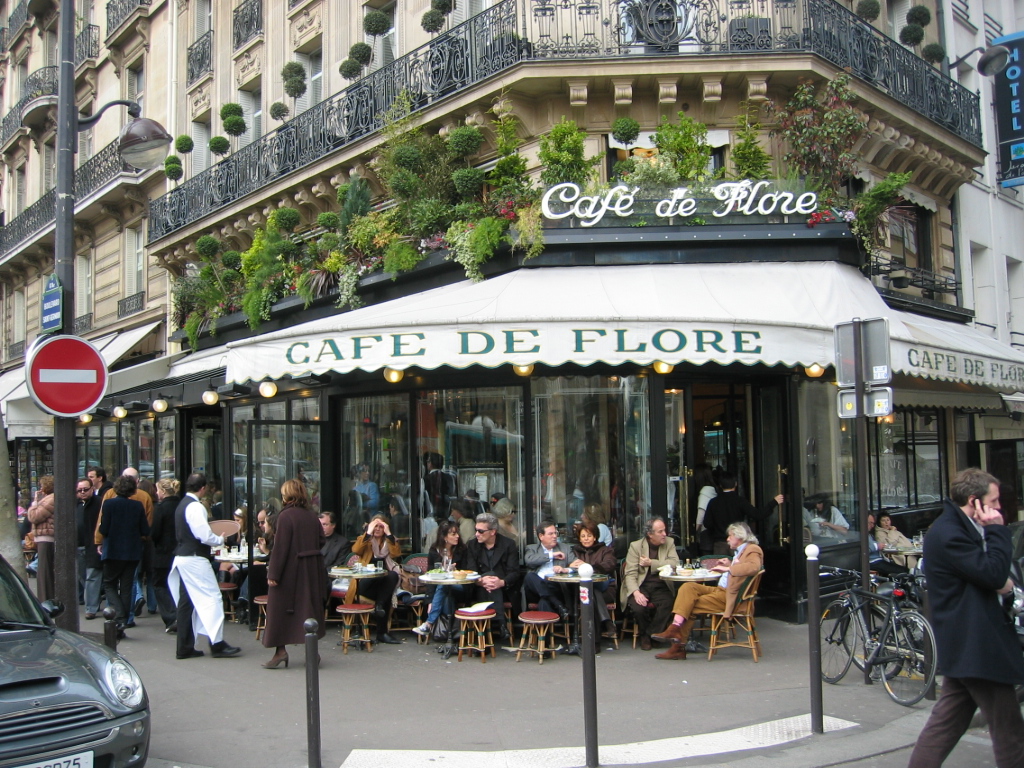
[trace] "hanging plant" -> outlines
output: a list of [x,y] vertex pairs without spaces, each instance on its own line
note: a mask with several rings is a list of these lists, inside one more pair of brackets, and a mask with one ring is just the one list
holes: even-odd
[[226,137],[220,136],[216,136],[210,139],[209,145],[210,151],[214,154],[220,156],[226,155],[230,150],[230,142]]
[[272,119],[281,121],[287,118],[290,114],[290,110],[288,106],[282,102],[274,102],[270,107],[269,111]]
[[175,147],[176,151],[183,154],[187,154],[193,151],[194,147],[194,140],[188,135],[183,134],[177,137],[175,141]]
[[851,232],[858,237],[868,254],[873,255],[879,251],[884,240],[883,218],[887,211],[899,202],[902,189],[910,181],[911,173],[892,173],[855,198],[853,205],[855,216],[850,225]]
[[366,13],[364,17],[363,24],[364,32],[368,35],[376,37],[386,34],[392,27],[392,22],[390,16],[382,11],[378,10],[373,10]]
[[350,47],[349,53],[349,57],[364,66],[371,63],[373,51],[371,46],[364,42],[357,42]]
[[421,19],[421,25],[424,30],[430,34],[435,34],[441,31],[444,27],[446,22],[446,18],[445,14],[435,9],[432,9],[425,12]]
[[639,123],[635,119],[628,117],[623,117],[615,120],[611,126],[612,137],[618,142],[629,148],[639,137],[640,129]]
[[868,22],[873,22],[878,18],[881,12],[881,5],[879,0],[859,0],[856,6],[855,12],[858,17]]
[[341,76],[348,80],[354,80],[362,76],[363,66],[353,58],[349,58],[342,61],[339,67],[339,72]]

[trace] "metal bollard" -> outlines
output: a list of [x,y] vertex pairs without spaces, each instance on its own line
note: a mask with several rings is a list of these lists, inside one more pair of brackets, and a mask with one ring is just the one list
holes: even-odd
[[818,567],[819,548],[811,543],[805,547],[808,600],[809,660],[811,721],[812,733],[824,734],[823,715],[823,695],[821,665],[821,639],[819,630],[821,615],[820,585]]
[[115,651],[117,650],[118,636],[117,626],[115,621],[116,613],[112,607],[108,606],[102,612],[104,619],[103,629],[104,643],[106,646]]
[[319,665],[318,636],[319,622],[311,617],[304,622],[305,636],[305,650],[307,705],[307,740],[308,768],[321,768],[321,729],[319,679]]
[[583,668],[583,694],[586,764],[587,768],[595,768],[599,766],[598,745],[596,675],[594,608],[593,599],[593,567],[585,563],[579,567],[580,582],[581,634],[581,656]]

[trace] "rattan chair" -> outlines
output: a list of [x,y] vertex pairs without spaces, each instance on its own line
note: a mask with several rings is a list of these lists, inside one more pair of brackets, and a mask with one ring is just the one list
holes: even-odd
[[[757,634],[754,615],[755,599],[764,570],[747,578],[740,591],[731,619],[727,620],[722,612],[696,613],[694,618],[707,615],[711,621],[711,629],[708,656],[710,662],[716,652],[726,647],[741,647],[750,649],[755,663],[759,661],[759,656],[763,655]],[[732,639],[727,635],[731,630],[735,631]]]

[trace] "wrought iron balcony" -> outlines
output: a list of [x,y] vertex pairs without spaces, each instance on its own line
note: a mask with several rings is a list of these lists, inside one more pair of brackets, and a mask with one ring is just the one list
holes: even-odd
[[99,25],[88,25],[79,32],[75,38],[75,65],[76,69],[88,60],[98,58],[99,54]]
[[213,71],[213,29],[203,35],[187,49],[187,70],[186,85],[190,86],[206,74]]
[[8,50],[8,28],[4,27],[0,29],[0,53],[6,53]]
[[[526,60],[570,59],[581,63],[589,59],[657,57],[705,57],[712,55],[770,56],[798,52],[814,53],[980,148],[980,98],[832,0],[525,0],[504,0],[335,94],[151,203],[150,244],[382,128],[382,117],[403,91],[409,94],[417,111]],[[758,65],[770,71],[770,60]]]
[[108,37],[114,33],[140,6],[151,6],[151,0],[111,0],[107,4],[107,25],[106,30]]
[[75,171],[74,180],[74,189],[76,197],[76,202],[80,202],[123,173],[139,175],[143,172],[127,164],[122,158],[118,148],[118,141],[114,140],[92,156]]
[[81,335],[92,330],[93,324],[93,313],[88,313],[75,318],[73,322],[73,335]]
[[139,292],[118,301],[118,318],[120,319],[131,315],[141,311],[145,308],[145,292]]
[[960,284],[954,277],[937,273],[931,270],[907,265],[885,253],[873,255],[870,264],[871,275],[882,275],[888,282],[890,288],[896,289],[919,288],[923,297],[931,299],[943,294],[951,294],[955,298],[959,296]]
[[246,0],[233,10],[233,49],[237,50],[253,39],[263,34],[263,0]]
[[28,19],[28,5],[27,0],[22,0],[10,11],[8,22],[8,27],[11,39],[15,37],[27,23]]
[[24,340],[15,342],[10,343],[7,348],[7,360],[13,360],[24,356],[26,343]]
[[55,95],[57,91],[58,67],[54,66],[39,69],[30,74],[23,85],[20,99],[7,114],[0,125],[0,146],[4,146],[22,125],[22,111],[25,105],[34,99],[44,96]]

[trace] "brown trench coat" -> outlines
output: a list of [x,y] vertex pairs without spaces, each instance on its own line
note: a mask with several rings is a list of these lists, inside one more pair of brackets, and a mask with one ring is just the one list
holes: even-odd
[[305,632],[303,626],[306,619],[313,618],[319,621],[319,638],[325,635],[324,608],[327,599],[326,570],[321,552],[325,538],[317,515],[312,511],[299,507],[286,507],[278,516],[274,545],[268,566],[267,579],[278,583],[269,587],[266,630],[262,638],[265,648],[304,643]]

